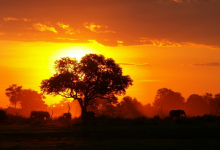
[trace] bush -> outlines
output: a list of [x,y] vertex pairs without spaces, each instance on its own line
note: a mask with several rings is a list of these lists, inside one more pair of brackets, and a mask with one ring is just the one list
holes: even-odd
[[8,117],[6,113],[7,112],[2,109],[0,109],[0,123],[2,123],[6,121]]
[[202,116],[202,117],[205,122],[214,122],[216,120],[216,116],[212,115],[208,115],[206,114]]
[[145,125],[146,123],[147,118],[145,117],[141,117],[134,119],[134,124],[139,125]]
[[185,121],[181,118],[175,118],[174,122],[177,124],[183,124],[184,122]]
[[158,125],[161,121],[162,120],[159,115],[158,115],[154,116],[154,117],[150,119],[154,125]]

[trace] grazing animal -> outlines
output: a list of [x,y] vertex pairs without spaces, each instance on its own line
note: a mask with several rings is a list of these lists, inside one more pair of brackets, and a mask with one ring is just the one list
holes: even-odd
[[50,119],[50,115],[49,112],[45,111],[31,111],[31,115],[30,118],[35,118],[39,120],[43,120],[46,119],[46,120]]
[[71,115],[72,117],[71,113],[67,112],[69,113],[64,113],[63,115],[63,119],[67,120],[71,120]]
[[169,114],[172,120],[174,117],[180,118],[180,116],[184,115],[186,117],[185,111],[183,110],[171,110],[169,113]]
[[1,109],[0,110],[0,123],[6,121],[8,117],[5,110]]
[[95,113],[93,111],[89,111],[87,112],[86,113],[86,119],[93,119],[95,117]]

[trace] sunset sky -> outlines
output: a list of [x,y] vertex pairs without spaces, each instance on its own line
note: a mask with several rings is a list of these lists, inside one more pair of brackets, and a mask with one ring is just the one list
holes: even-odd
[[[0,0],[0,107],[6,107],[9,103],[8,99],[5,95],[5,90],[9,85],[14,84],[21,86],[25,89],[31,88],[40,92],[40,84],[42,80],[51,77],[53,73],[53,64],[55,60],[65,56],[74,57],[78,59],[88,53],[93,53],[102,54],[107,58],[113,58],[123,69],[124,75],[130,75],[134,81],[132,86],[127,90],[127,95],[138,98],[136,99],[144,104],[153,102],[155,96],[158,89],[166,87],[176,92],[180,92],[186,98],[191,94],[204,94],[207,92],[214,94],[220,93],[220,0]],[[48,96],[46,103],[48,104],[58,102],[58,100]]]

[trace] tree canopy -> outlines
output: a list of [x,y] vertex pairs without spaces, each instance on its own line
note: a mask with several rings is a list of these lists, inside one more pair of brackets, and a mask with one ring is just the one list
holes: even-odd
[[164,107],[162,108],[167,110],[174,109],[179,109],[183,107],[184,106],[184,102],[185,100],[183,96],[182,97],[181,93],[172,91],[171,89],[163,88],[162,88],[157,91],[157,94],[153,103],[154,106],[159,107]]
[[73,100],[78,100],[81,107],[81,116],[85,117],[88,105],[91,105],[91,100],[98,98],[105,99],[109,99],[113,98],[117,95],[121,95],[126,93],[126,89],[133,83],[132,79],[127,75],[124,76],[122,72],[122,68],[117,64],[115,62],[111,57],[106,59],[103,55],[91,54],[86,54],[79,62],[74,58],[64,57],[59,60],[55,61],[55,69],[56,73],[50,78],[42,81],[41,86],[40,86],[43,93],[55,95],[60,95],[66,98],[73,98]]
[[6,96],[9,97],[9,102],[10,100],[11,104],[15,106],[15,109],[17,105],[20,100],[20,98],[22,90],[22,86],[19,86],[15,84],[12,84],[12,85],[8,87],[5,91]]
[[126,118],[137,118],[137,117],[142,115],[143,113],[143,108],[144,108],[142,104],[135,98],[131,99],[133,98],[129,96],[127,96],[123,98],[121,102],[120,100],[120,103],[117,104],[118,110],[121,116],[125,117]]
[[47,107],[47,105],[46,105],[44,100],[42,99],[45,99],[45,95],[44,97],[43,94],[39,93],[38,92],[31,89],[25,89],[22,91],[22,95],[21,99],[22,99],[20,103],[22,108],[24,109],[33,110],[45,110]]
[[15,84],[12,85],[8,87],[5,91],[6,96],[9,97],[9,102],[10,100],[11,104],[15,106],[15,109],[18,105],[23,109],[29,110],[38,109],[46,109],[47,106],[43,100],[45,97],[40,93],[31,89],[22,89],[22,86],[19,86]]
[[208,113],[208,101],[206,101],[207,98],[211,99],[207,96],[211,96],[207,94],[203,96],[201,95],[195,94],[191,94],[187,99],[186,104],[187,108],[188,108],[190,113],[193,115],[201,115],[205,113]]

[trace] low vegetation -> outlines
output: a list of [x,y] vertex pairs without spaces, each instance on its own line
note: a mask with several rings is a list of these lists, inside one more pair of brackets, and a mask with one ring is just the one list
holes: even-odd
[[9,115],[7,120],[0,124],[0,149],[39,149],[43,150],[50,149],[79,149],[77,150],[86,149],[122,149],[141,149],[145,148],[154,149],[173,149],[176,147],[181,150],[186,149],[205,149],[205,147],[214,148],[220,148],[219,143],[219,137],[220,131],[219,127],[220,123],[220,117],[218,116],[207,115],[187,118],[174,118],[173,121],[170,117],[162,118],[156,116],[152,118],[140,117],[133,119],[125,119],[118,117],[99,116],[92,119],[84,120],[80,118],[76,118],[71,120],[59,120],[57,117],[52,120],[40,120],[33,118],[28,118],[20,116]]
[[18,125],[23,125],[21,124],[31,125],[36,124],[37,121],[39,125],[40,124],[59,124],[59,123],[63,124],[67,123],[73,125],[124,125],[149,125],[154,124],[152,125],[159,124],[171,124],[169,123],[178,124],[204,124],[208,123],[219,124],[220,126],[220,116],[208,115],[207,114],[202,116],[186,117],[174,118],[168,117],[162,118],[158,115],[155,116],[151,118],[145,117],[139,117],[131,119],[131,118],[114,117],[110,117],[105,115],[103,115],[96,117],[89,118],[86,120],[81,119],[80,117],[72,119],[66,119],[61,117],[57,117],[41,120],[43,119],[33,118],[34,117],[29,118],[21,116],[13,115],[7,115],[6,118],[8,119],[2,119],[1,124],[2,125],[13,125],[11,124]]

